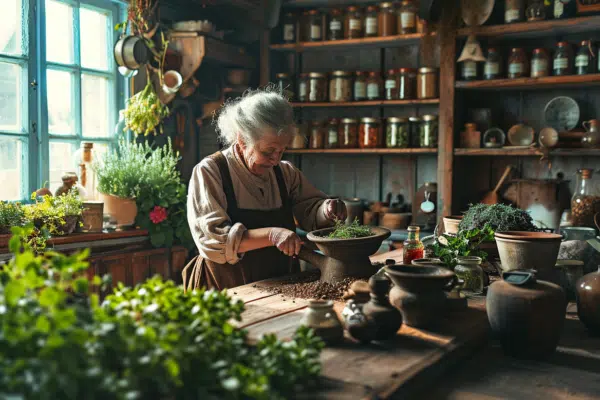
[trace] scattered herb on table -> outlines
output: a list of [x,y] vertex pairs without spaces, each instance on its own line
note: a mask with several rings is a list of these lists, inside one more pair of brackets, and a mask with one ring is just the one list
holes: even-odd
[[455,236],[444,234],[438,237],[434,243],[430,245],[428,250],[432,251],[435,258],[439,258],[449,269],[455,269],[457,257],[466,256],[476,256],[481,257],[484,262],[487,257],[487,253],[478,247],[484,242],[494,240],[494,230],[488,225],[484,225],[483,229],[462,230]]
[[327,238],[338,239],[345,239],[358,238],[372,236],[373,234],[371,230],[368,226],[362,225],[358,222],[358,219],[355,219],[350,225],[346,225],[344,221],[338,220],[336,222],[334,231],[329,234]]
[[480,204],[476,204],[470,206],[459,225],[459,230],[483,229],[485,225],[489,225],[495,231],[536,231],[537,229],[533,222],[530,214],[526,211],[509,205],[499,204],[490,205]]

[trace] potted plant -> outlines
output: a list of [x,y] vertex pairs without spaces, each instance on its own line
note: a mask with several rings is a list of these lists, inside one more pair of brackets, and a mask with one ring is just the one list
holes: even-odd
[[8,202],[0,201],[0,235],[10,234],[11,227],[16,226],[22,226],[25,221],[25,217],[23,209],[20,203],[12,203]]
[[23,207],[26,219],[33,222],[34,226],[38,229],[45,227],[50,235],[55,236],[62,236],[70,234],[74,232],[80,220],[83,209],[83,202],[76,189],[71,189],[70,191],[59,196],[45,195],[39,198],[34,192],[32,195],[33,204],[26,205]]

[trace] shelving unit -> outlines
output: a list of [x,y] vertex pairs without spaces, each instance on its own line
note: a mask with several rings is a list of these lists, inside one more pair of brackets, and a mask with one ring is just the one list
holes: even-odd
[[569,149],[556,149],[524,148],[512,149],[510,147],[498,148],[500,149],[487,148],[475,149],[457,148],[453,151],[455,156],[496,156],[500,157],[513,156],[561,156],[572,157],[595,156],[600,156],[600,149],[581,149],[577,148]]
[[331,41],[302,42],[287,44],[274,44],[270,46],[271,50],[280,51],[292,51],[297,52],[321,50],[329,50],[342,48],[349,49],[370,47],[368,48],[380,48],[405,46],[418,43],[423,39],[424,35],[419,33],[413,34],[398,35],[383,37],[370,37],[354,39],[347,39]]
[[455,85],[456,89],[473,90],[498,90],[502,89],[525,90],[537,90],[551,88],[572,88],[585,87],[593,85],[600,85],[600,73],[595,74],[558,76],[552,76],[536,78],[525,77],[527,78],[505,79],[484,80],[470,81],[457,81]]
[[404,149],[388,148],[377,148],[375,149],[290,149],[285,152],[289,154],[359,154],[357,155],[366,154],[404,154],[408,155],[429,154],[436,154],[438,149],[432,148],[408,148]]
[[298,108],[306,108],[313,107],[311,108],[344,107],[366,107],[389,106],[405,106],[428,105],[432,105],[439,104],[439,99],[428,99],[424,100],[382,100],[368,101],[346,102],[323,102],[307,103],[293,102],[292,105]]

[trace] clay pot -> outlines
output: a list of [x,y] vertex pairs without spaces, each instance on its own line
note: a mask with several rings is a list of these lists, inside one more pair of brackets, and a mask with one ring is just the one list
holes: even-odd
[[388,295],[390,288],[390,282],[386,277],[382,278],[370,277],[369,282],[371,300],[363,306],[363,312],[367,318],[371,319],[375,322],[376,328],[376,332],[374,340],[385,340],[394,337],[400,328],[402,323],[402,314],[395,308],[391,305],[388,299]]
[[584,276],[578,280],[576,287],[577,309],[579,318],[591,333],[596,335],[600,335],[600,267],[597,272],[593,272]]
[[459,229],[459,225],[463,218],[462,216],[449,216],[443,218],[444,228],[444,232],[447,234],[454,235],[458,234]]
[[102,232],[103,226],[103,219],[104,203],[99,201],[88,201],[83,204],[84,208],[82,214],[82,220],[83,226],[82,228],[84,232]]
[[346,223],[348,224],[352,223],[356,218],[361,225],[363,221],[363,214],[364,206],[362,200],[359,198],[352,198],[350,199],[345,199],[343,200],[345,204],[347,211],[347,216]]
[[135,224],[135,220],[138,211],[135,199],[127,199],[107,194],[100,193],[100,197],[104,204],[104,212],[110,215],[116,222],[117,228],[121,229],[133,226]]
[[438,258],[422,258],[418,259],[415,259],[411,261],[411,265],[416,266],[428,266],[441,267],[445,267],[445,264]]
[[310,300],[309,306],[306,310],[302,319],[301,324],[313,329],[314,333],[322,339],[328,345],[339,343],[343,340],[343,327],[333,307],[333,301],[329,300]]
[[501,263],[501,267],[504,272],[515,270],[528,270],[532,269],[537,271],[536,275],[540,279],[550,281],[559,284],[559,277],[554,267],[559,253],[562,236],[558,234],[539,232],[506,231],[508,232],[496,232],[495,237],[499,252]]
[[503,280],[494,282],[488,289],[486,300],[486,306],[489,322],[493,333],[498,336],[506,354],[521,358],[541,358],[552,354],[557,347],[564,322],[566,313],[566,300],[564,292],[560,286],[550,282],[536,280],[534,273],[522,271],[503,272]]
[[379,213],[378,213],[371,211],[364,211],[363,216],[363,224],[369,226],[377,226],[378,224],[379,217]]
[[385,266],[385,272],[395,285],[390,292],[389,298],[392,305],[401,311],[404,323],[409,326],[417,328],[423,328],[432,325],[440,316],[440,310],[443,310],[446,304],[446,297],[444,289],[449,287],[455,279],[455,274],[446,268],[430,266],[421,266],[417,267],[410,265],[397,264]]
[[412,214],[410,213],[399,213],[387,212],[380,214],[380,226],[393,230],[398,230],[407,228],[411,220]]

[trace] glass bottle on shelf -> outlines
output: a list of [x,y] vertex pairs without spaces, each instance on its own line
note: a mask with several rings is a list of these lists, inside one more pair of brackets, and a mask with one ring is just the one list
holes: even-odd
[[423,258],[424,251],[424,247],[423,243],[419,240],[420,230],[420,226],[408,226],[408,238],[404,241],[403,246],[403,264],[411,265],[413,259],[418,259]]
[[288,73],[277,73],[276,76],[276,83],[278,91],[283,95],[290,101],[294,100],[294,94],[292,80]]
[[391,117],[387,119],[385,140],[386,138],[386,148],[408,148],[409,144],[409,122],[408,118],[404,117]]
[[358,121],[353,118],[343,118],[339,126],[338,135],[338,142],[340,148],[358,148]]
[[576,8],[576,0],[554,0],[553,4],[553,8],[554,18],[557,19],[571,18],[575,16],[577,11]]
[[330,16],[328,32],[328,40],[339,40],[344,39],[344,34],[343,27],[344,25],[343,20],[344,18],[341,9],[331,9]]
[[416,69],[412,68],[400,68],[398,71],[398,99],[403,100],[408,100],[416,98],[416,79],[417,73]]
[[594,218],[595,214],[600,212],[600,192],[596,181],[593,177],[593,169],[580,169],[577,173],[577,182],[575,190],[571,200],[571,213],[573,226],[595,227]]
[[590,40],[583,40],[581,43],[575,58],[575,71],[577,75],[583,75],[587,74],[594,73],[596,65],[594,58],[596,55]]
[[510,56],[508,62],[508,78],[514,79],[526,76],[527,70],[527,58],[522,48],[512,48]]
[[466,60],[461,62],[461,79],[466,81],[477,80],[478,76],[477,62],[472,60]]
[[524,19],[524,0],[505,0],[505,15],[504,22],[508,24],[509,23],[522,22]]
[[400,34],[409,34],[416,33],[417,21],[417,10],[413,1],[411,0],[404,0],[401,4],[398,14],[398,30]]
[[345,37],[348,39],[354,39],[359,38],[363,36],[363,16],[361,11],[359,7],[353,6],[348,7],[345,22]]
[[389,69],[384,84],[384,100],[394,100],[398,99],[398,76],[395,69]]
[[360,148],[379,148],[381,141],[381,130],[380,121],[374,118],[367,118],[369,117],[360,119],[358,135],[358,143]]
[[544,20],[546,19],[546,13],[544,4],[543,0],[528,0],[528,5],[525,13],[528,22]]
[[353,95],[354,101],[362,101],[366,100],[367,96],[367,73],[362,71],[356,71],[355,75]]
[[548,54],[545,49],[541,48],[534,49],[531,61],[531,77],[544,77],[549,75],[549,58]]
[[553,75],[558,76],[569,75],[572,73],[571,64],[571,52],[569,44],[565,41],[557,42],[557,47],[554,54],[553,61]]
[[457,259],[457,264],[454,269],[454,271],[457,277],[464,282],[462,285],[461,290],[468,291],[474,293],[483,293],[485,283],[484,272],[481,266],[482,260],[480,257],[474,256],[459,256]]
[[397,34],[397,20],[395,7],[393,2],[385,2],[380,4],[379,10],[378,29],[378,35],[383,37],[388,36],[392,36]]
[[487,57],[484,66],[483,77],[487,80],[496,79],[500,78],[501,70],[501,58],[499,53],[496,48],[489,48]]
[[302,73],[299,75],[298,84],[298,94],[297,98],[299,102],[307,102],[308,100],[308,73]]
[[419,148],[436,148],[438,143],[438,119],[436,115],[422,115],[422,123],[420,124],[419,141]]
[[330,119],[327,127],[327,131],[325,141],[325,148],[328,149],[338,148],[339,146],[338,136],[339,124],[339,120],[335,118]]
[[296,23],[295,16],[292,12],[288,12],[283,15],[282,21],[282,35],[283,43],[292,43],[296,42]]
[[378,36],[378,8],[372,5],[367,7],[365,15],[365,37],[374,37]]
[[322,17],[318,10],[312,10],[309,12],[310,18],[310,41],[320,41],[323,39],[322,30]]
[[320,149],[324,148],[325,140],[325,133],[323,125],[321,121],[312,121],[309,139],[309,149]]
[[368,75],[367,82],[367,100],[379,100],[381,96],[381,92],[380,77],[378,76],[378,72],[374,71],[370,71]]
[[79,181],[85,190],[85,200],[91,201],[99,199],[96,183],[96,176],[95,171],[91,168],[95,158],[95,153],[93,150],[93,143],[87,142],[83,142],[80,149],[75,153],[75,162],[79,172]]

